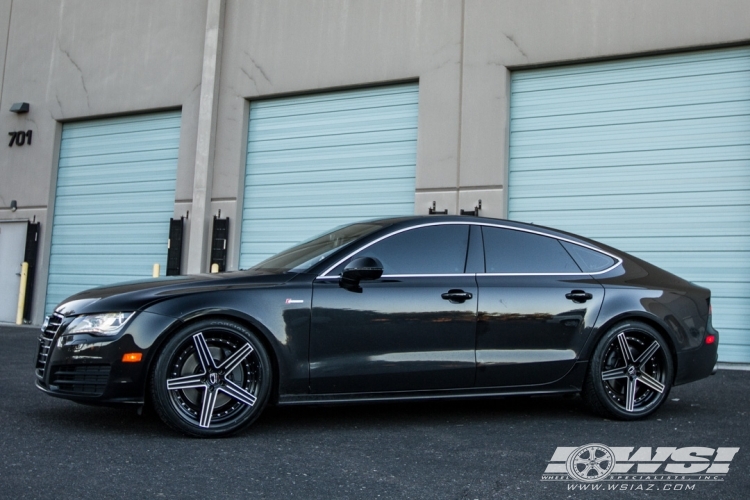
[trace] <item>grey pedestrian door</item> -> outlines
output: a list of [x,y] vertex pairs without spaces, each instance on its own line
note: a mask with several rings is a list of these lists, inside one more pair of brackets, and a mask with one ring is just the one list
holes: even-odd
[[25,244],[28,221],[20,221],[18,222],[0,222],[0,322],[15,322],[17,309],[21,267],[24,257]]

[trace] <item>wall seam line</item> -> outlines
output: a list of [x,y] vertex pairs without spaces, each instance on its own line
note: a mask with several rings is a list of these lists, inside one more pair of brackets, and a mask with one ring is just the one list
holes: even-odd
[[4,90],[4,76],[7,63],[8,52],[9,46],[10,32],[12,25],[12,10],[14,1],[12,0],[11,1],[9,12],[8,25],[8,29],[6,35],[6,45],[4,57],[3,61],[2,74],[0,77],[0,99],[2,98],[2,94]]
[[456,214],[460,213],[460,190],[461,154],[462,133],[463,87],[465,52],[465,6],[466,0],[462,0],[461,7],[461,32],[460,36],[461,46],[460,64],[459,87],[459,96],[458,135],[456,173]]

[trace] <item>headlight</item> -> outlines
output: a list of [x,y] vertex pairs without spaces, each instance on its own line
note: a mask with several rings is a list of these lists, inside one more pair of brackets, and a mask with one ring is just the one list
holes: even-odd
[[115,312],[113,313],[108,313],[89,315],[83,315],[78,317],[71,323],[66,331],[66,334],[88,333],[99,335],[116,335],[132,315],[132,312]]

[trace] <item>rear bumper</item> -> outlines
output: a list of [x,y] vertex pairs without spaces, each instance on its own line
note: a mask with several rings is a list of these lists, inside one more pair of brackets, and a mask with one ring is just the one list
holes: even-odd
[[678,354],[677,361],[677,371],[673,385],[680,385],[705,378],[716,373],[718,360],[718,335],[716,342],[708,345],[704,344],[696,348]]

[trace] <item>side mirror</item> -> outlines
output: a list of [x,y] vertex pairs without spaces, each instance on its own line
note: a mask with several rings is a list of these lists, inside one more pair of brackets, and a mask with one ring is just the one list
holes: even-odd
[[344,288],[355,290],[359,289],[359,282],[362,280],[375,280],[380,278],[383,273],[383,267],[380,261],[371,257],[360,257],[353,260],[346,265],[341,275],[340,286]]

